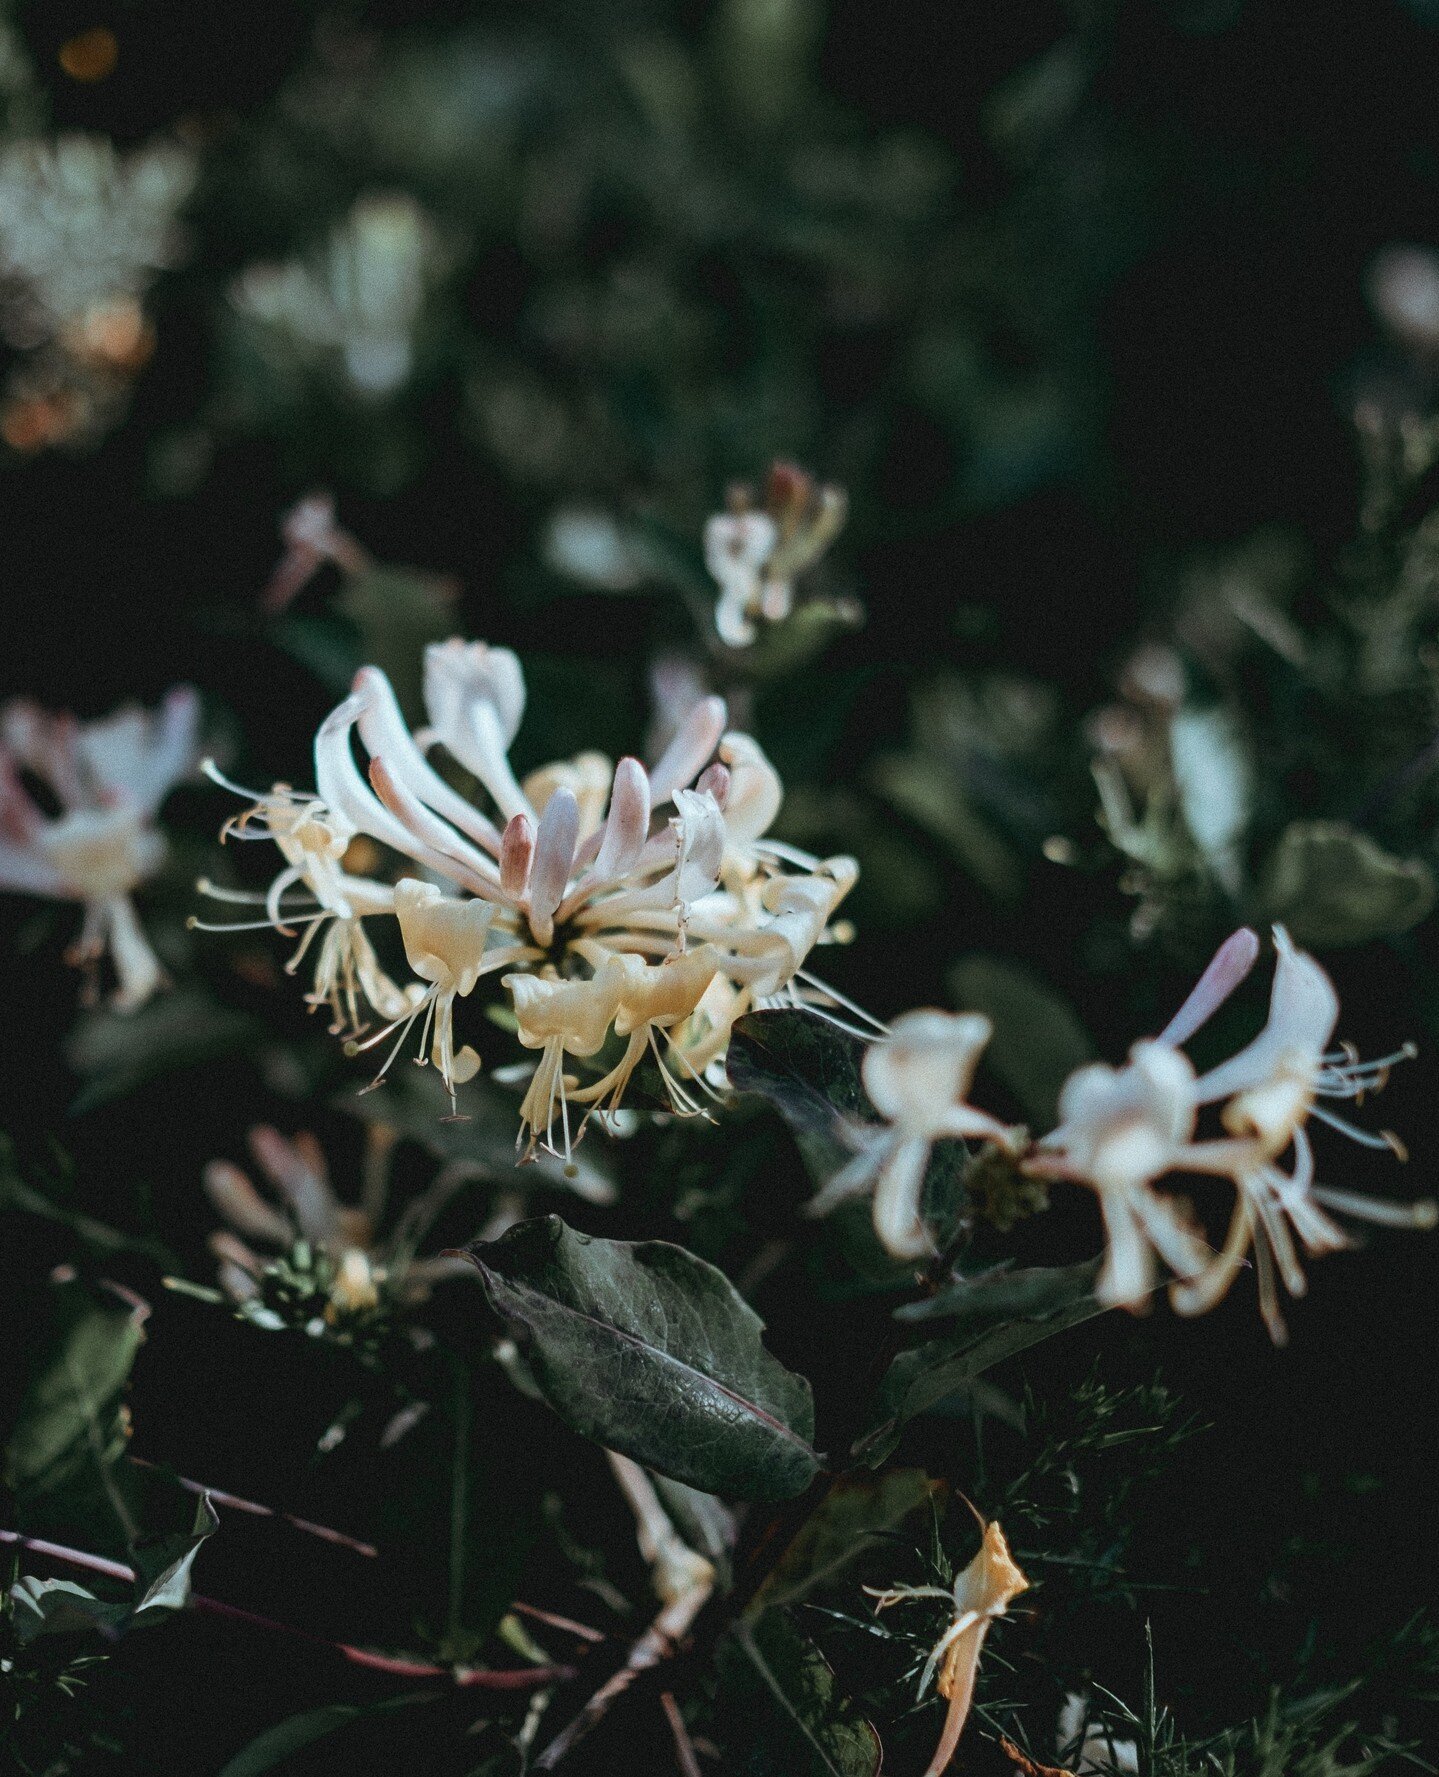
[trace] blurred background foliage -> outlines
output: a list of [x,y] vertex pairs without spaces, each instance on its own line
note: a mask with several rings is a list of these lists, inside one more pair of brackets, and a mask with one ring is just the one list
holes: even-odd
[[[455,631],[517,648],[531,683],[520,761],[643,746],[655,663],[706,676],[745,714],[786,780],[785,836],[860,857],[852,944],[825,973],[880,1016],[928,1002],[985,1009],[997,1024],[984,1086],[997,1110],[1040,1127],[1067,1069],[1162,1024],[1216,939],[1241,920],[1285,919],[1334,974],[1360,1048],[1423,1047],[1383,1104],[1427,1186],[1439,1138],[1431,1071],[1439,1020],[1438,863],[1439,15],[1429,0],[1306,9],[1271,0],[1119,0],[876,8],[850,0],[531,0],[526,4],[265,4],[179,10],[128,0],[14,0],[0,15],[0,491],[9,608],[3,686],[86,716],[193,681],[221,762],[244,782],[307,781],[309,737],[361,659],[390,666],[403,695],[423,642]],[[173,858],[146,911],[179,988],[133,1019],[86,1011],[56,961],[69,913],[6,899],[5,1313],[42,1369],[55,1345],[52,1266],[121,1278],[153,1303],[129,1387],[137,1456],[411,1550],[398,1600],[324,1549],[234,1520],[203,1554],[206,1592],[341,1640],[418,1640],[450,1660],[486,1644],[515,1584],[618,1613],[644,1580],[596,1462],[497,1376],[470,1292],[437,1295],[438,1348],[290,1338],[159,1287],[162,1274],[211,1284],[204,1164],[243,1157],[253,1123],[317,1130],[338,1180],[360,1175],[365,1111],[401,1128],[396,1187],[413,1192],[457,1154],[428,1112],[352,1098],[353,1071],[304,1016],[272,939],[210,940],[184,926],[227,799],[189,786],[168,805]],[[1111,1317],[1027,1359],[1005,1385],[1028,1414],[925,1422],[905,1457],[974,1494],[1046,1580],[993,1693],[993,1721],[1048,1760],[1064,1690],[1102,1684],[1132,1708],[1147,1771],[1331,1775],[1419,1735],[1439,1684],[1422,1571],[1434,1510],[1433,1251],[1383,1235],[1324,1271],[1276,1357],[1245,1300],[1197,1324]],[[875,1326],[828,1224],[801,1255],[807,1291],[764,1287],[767,1245],[790,1236],[804,1175],[779,1126],[743,1107],[726,1130],[647,1129],[624,1153],[623,1214],[602,1207],[614,1158],[596,1142],[590,1204],[535,1173],[503,1187],[613,1235],[673,1237],[755,1286],[776,1347],[826,1395],[869,1360]],[[231,1627],[204,1618],[128,1640],[59,1718],[56,1689],[22,1715],[30,1771],[210,1769],[288,1712],[378,1705],[368,1678],[244,1644],[256,1695],[159,1712],[177,1669],[208,1698],[238,1657]],[[717,643],[699,540],[703,519],[783,457],[848,490],[850,522],[793,619],[746,656]],[[873,1697],[899,1770],[933,1735],[904,1717],[907,1646],[861,1633],[855,1587],[811,1631],[853,1694]],[[286,511],[324,489],[365,557],[267,605]],[[1093,1204],[1068,1193],[1043,1216],[997,1213],[980,1246],[1056,1263],[1094,1249]],[[483,1380],[474,1402],[387,1448],[386,1431],[457,1350]],[[480,1513],[461,1578],[429,1530],[451,1513],[454,1450],[470,1438]],[[434,1707],[459,1771],[514,1768],[448,1692]],[[487,1150],[442,1225],[462,1241],[494,1211],[500,1160]],[[746,1714],[745,1685],[722,1660],[707,1735]],[[59,1491],[50,1526],[104,1555],[93,1515]],[[1245,998],[1207,1033],[1219,1051],[1258,1016]],[[774,1742],[729,1748],[737,1770],[777,1770]],[[880,1574],[933,1559],[923,1522]],[[634,1768],[665,1768],[670,1742],[649,1722]],[[1144,1709],[1148,1618],[1166,1723]],[[373,1717],[374,1749],[411,1732],[403,1711]],[[1272,1686],[1311,1713],[1266,1729]],[[1321,1750],[1353,1718],[1370,1753]],[[18,1402],[36,1380],[15,1360],[0,1383]]]

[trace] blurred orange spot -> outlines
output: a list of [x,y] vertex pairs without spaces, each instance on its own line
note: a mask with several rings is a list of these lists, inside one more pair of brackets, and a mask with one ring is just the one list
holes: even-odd
[[0,437],[16,452],[32,453],[64,441],[74,428],[79,418],[76,404],[61,395],[39,394],[12,398],[0,414]]
[[134,372],[141,368],[154,350],[154,334],[138,301],[131,296],[123,296],[92,305],[65,333],[65,344],[74,356],[84,362],[124,372]]
[[115,33],[105,26],[96,26],[80,32],[62,45],[58,57],[61,68],[69,77],[82,82],[98,82],[109,76],[117,65],[119,45]]

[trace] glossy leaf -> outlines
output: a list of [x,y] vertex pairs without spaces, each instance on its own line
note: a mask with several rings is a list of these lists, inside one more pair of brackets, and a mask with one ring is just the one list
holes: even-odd
[[813,1403],[808,1383],[779,1364],[761,1344],[763,1324],[720,1271],[677,1246],[662,1242],[627,1243],[587,1237],[551,1216],[522,1222],[498,1240],[465,1249],[480,1271],[491,1305],[524,1348],[536,1379],[551,1407],[578,1433],[702,1491],[735,1497],[781,1499],[802,1492],[821,1466],[813,1448]]

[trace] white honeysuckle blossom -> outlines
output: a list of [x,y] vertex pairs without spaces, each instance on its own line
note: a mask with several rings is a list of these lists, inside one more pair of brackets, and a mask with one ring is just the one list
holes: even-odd
[[755,507],[750,489],[732,488],[727,510],[708,519],[702,537],[706,566],[720,589],[713,618],[720,640],[732,648],[749,647],[757,638],[756,622],[781,623],[794,610],[794,581],[820,559],[844,525],[847,509],[846,497],[837,487],[819,486],[807,472],[785,463],[775,463],[767,477],[764,508]]
[[[1330,1210],[1390,1225],[1434,1226],[1433,1202],[1401,1205],[1317,1185],[1306,1123],[1313,1116],[1368,1146],[1399,1148],[1395,1137],[1360,1131],[1317,1103],[1322,1098],[1359,1098],[1383,1085],[1391,1064],[1414,1053],[1409,1047],[1377,1062],[1361,1063],[1348,1050],[1330,1048],[1339,1013],[1338,995],[1324,969],[1275,927],[1277,960],[1268,1021],[1258,1037],[1228,1061],[1199,1076],[1179,1048],[1245,978],[1258,954],[1258,939],[1246,929],[1228,939],[1164,1034],[1135,1045],[1126,1068],[1087,1065],[1068,1080],[1060,1099],[1061,1124],[1023,1162],[1031,1173],[1083,1182],[1098,1192],[1109,1244],[1097,1294],[1106,1302],[1140,1309],[1155,1286],[1156,1255],[1175,1273],[1169,1297],[1180,1314],[1201,1314],[1221,1300],[1253,1246],[1263,1317],[1276,1343],[1286,1337],[1275,1284],[1275,1270],[1292,1296],[1306,1288],[1294,1236],[1312,1257],[1350,1244]],[[1223,1251],[1211,1251],[1182,1201],[1153,1189],[1159,1180],[1175,1172],[1227,1177],[1236,1186],[1236,1203]],[[1223,1138],[1196,1139],[1197,1117],[1206,1105],[1220,1105]],[[1287,1172],[1279,1163],[1291,1150],[1295,1159]]]
[[[1312,1258],[1349,1246],[1350,1238],[1328,1210],[1388,1225],[1433,1228],[1437,1209],[1432,1199],[1405,1205],[1317,1184],[1307,1124],[1311,1117],[1367,1146],[1390,1149],[1404,1159],[1404,1150],[1394,1135],[1360,1130],[1317,1101],[1324,1099],[1357,1099],[1383,1086],[1391,1065],[1416,1054],[1411,1044],[1375,1062],[1360,1062],[1349,1048],[1330,1048],[1341,1008],[1332,980],[1314,959],[1297,948],[1281,926],[1273,929],[1277,959],[1268,1019],[1262,1032],[1240,1052],[1199,1078],[1196,1093],[1199,1104],[1222,1103],[1221,1121],[1229,1138],[1199,1143],[1183,1158],[1186,1169],[1230,1178],[1236,1187],[1236,1202],[1224,1248],[1201,1277],[1173,1288],[1174,1307],[1184,1314],[1203,1313],[1223,1297],[1252,1245],[1264,1319],[1276,1343],[1286,1336],[1275,1283],[1275,1270],[1291,1296],[1301,1296],[1307,1286],[1293,1237]],[[1279,1164],[1290,1151],[1294,1160],[1288,1172]]]
[[875,1598],[877,1610],[915,1598],[936,1598],[950,1601],[955,1616],[931,1651],[921,1675],[918,1694],[923,1697],[938,1673],[936,1689],[949,1702],[942,1737],[924,1777],[940,1777],[950,1764],[972,1704],[979,1659],[989,1627],[1031,1583],[1015,1562],[999,1523],[987,1522],[975,1511],[982,1537],[980,1551],[955,1579],[952,1589],[936,1586],[900,1586],[881,1591],[866,1587]]
[[[391,1040],[381,1077],[421,1018],[420,1057],[433,1059],[451,1094],[478,1070],[478,1054],[455,1039],[456,1005],[492,975],[509,995],[521,1046],[540,1053],[521,1110],[522,1138],[553,1150],[558,1121],[566,1157],[572,1144],[571,1103],[608,1117],[647,1051],[655,1058],[674,1110],[694,1111],[740,1014],[769,1004],[843,1004],[804,970],[858,871],[851,858],[819,859],[766,837],[783,795],[775,771],[751,737],[727,732],[723,700],[701,698],[653,766],[588,752],[517,779],[507,757],[526,704],[523,671],[511,651],[456,639],[426,648],[424,682],[427,726],[412,735],[384,672],[367,666],[315,737],[316,795],[276,787],[229,827],[237,835],[274,838],[286,865],[263,896],[200,886],[264,910],[257,923],[302,936],[291,970],[323,930],[312,1003],[329,1003],[355,1054]],[[391,915],[417,982],[400,989],[381,971],[363,921]],[[392,880],[377,881],[344,868],[358,840],[393,853]],[[596,1058],[613,1037],[624,1050],[588,1087],[566,1072],[566,1058]],[[461,794],[430,760],[442,752],[478,782],[489,809]],[[366,1006],[383,1020],[379,1030],[364,1029]],[[310,905],[288,898],[304,888]]]
[[824,1214],[848,1198],[872,1190],[875,1231],[888,1252],[903,1260],[931,1257],[935,1249],[923,1217],[923,1186],[934,1142],[948,1138],[988,1140],[1010,1147],[1018,1133],[966,1102],[982,1051],[993,1033],[989,1019],[980,1014],[924,1009],[906,1013],[895,1019],[886,1038],[869,1046],[861,1070],[867,1097],[890,1127],[858,1132],[862,1151],[827,1184],[810,1204],[810,1214]]
[[[112,1002],[121,1011],[134,1011],[164,982],[164,972],[143,931],[131,897],[162,866],[167,850],[155,817],[169,790],[196,768],[199,700],[192,688],[171,690],[156,713],[129,706],[102,720],[82,724],[71,716],[50,714],[27,702],[11,702],[0,713],[0,888],[83,904],[81,931],[66,960],[92,971],[108,951],[118,984]],[[36,801],[23,779],[27,776],[52,799],[49,812]]]

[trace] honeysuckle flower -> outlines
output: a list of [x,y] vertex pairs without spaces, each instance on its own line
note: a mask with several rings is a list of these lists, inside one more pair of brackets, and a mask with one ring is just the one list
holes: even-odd
[[906,1013],[894,1020],[886,1037],[868,1047],[861,1069],[867,1097],[890,1127],[861,1134],[862,1151],[823,1188],[810,1205],[810,1214],[824,1214],[844,1200],[872,1189],[875,1230],[886,1250],[899,1259],[920,1259],[933,1254],[933,1243],[923,1219],[923,1185],[934,1141],[947,1138],[986,1140],[1012,1147],[1017,1132],[966,1102],[982,1051],[992,1035],[992,1023],[981,1014],[922,1009]]
[[1060,1126],[1026,1162],[1026,1169],[1044,1176],[1070,1178],[1091,1186],[1098,1195],[1107,1238],[1106,1258],[1095,1292],[1102,1303],[1140,1309],[1156,1284],[1156,1255],[1180,1278],[1198,1278],[1212,1256],[1184,1206],[1152,1186],[1181,1163],[1193,1136],[1197,1115],[1194,1069],[1185,1055],[1167,1043],[1151,1040],[1134,1044],[1127,1065],[1117,1069],[1098,1062],[1081,1068],[1064,1084],[1059,1101]]
[[380,1124],[371,1127],[359,1205],[344,1203],[335,1191],[322,1148],[312,1133],[301,1131],[289,1140],[263,1124],[248,1131],[253,1161],[271,1193],[263,1193],[242,1168],[227,1160],[210,1161],[202,1175],[207,1195],[228,1226],[210,1235],[210,1248],[219,1261],[219,1282],[225,1294],[251,1319],[272,1330],[288,1323],[276,1306],[288,1306],[316,1333],[377,1310],[384,1302],[408,1307],[424,1300],[436,1282],[472,1271],[467,1261],[450,1256],[417,1257],[417,1247],[465,1175],[460,1170],[439,1174],[430,1189],[412,1202],[387,1232],[383,1231],[395,1134]]
[[252,265],[236,281],[230,292],[235,318],[264,357],[283,365],[332,363],[357,397],[376,400],[393,395],[408,382],[414,367],[418,332],[429,293],[437,278],[442,257],[435,228],[419,205],[405,193],[370,193],[361,197],[331,236],[323,253],[310,261]]
[[[1348,1050],[1329,1048],[1340,1010],[1337,994],[1324,969],[1275,927],[1277,960],[1268,1022],[1257,1038],[1229,1060],[1200,1076],[1179,1049],[1247,975],[1259,950],[1254,933],[1242,930],[1226,942],[1162,1037],[1136,1044],[1125,1069],[1088,1065],[1070,1078],[1060,1097],[1060,1127],[1025,1158],[1025,1168],[1043,1176],[1071,1178],[1097,1190],[1105,1220],[1109,1248],[1097,1292],[1103,1301],[1138,1309],[1154,1288],[1156,1255],[1175,1273],[1169,1297],[1180,1314],[1201,1314],[1221,1300],[1253,1245],[1264,1320],[1277,1343],[1286,1336],[1275,1284],[1275,1270],[1292,1296],[1306,1288],[1294,1236],[1312,1257],[1347,1246],[1348,1237],[1329,1209],[1389,1225],[1433,1226],[1434,1204],[1399,1205],[1317,1185],[1306,1123],[1312,1116],[1368,1146],[1398,1148],[1397,1138],[1360,1131],[1316,1102],[1323,1097],[1358,1098],[1382,1085],[1393,1062],[1413,1053],[1408,1047],[1377,1062],[1361,1063]],[[1157,1182],[1176,1171],[1225,1177],[1236,1186],[1236,1202],[1223,1250],[1213,1254],[1182,1201],[1153,1189]],[[1200,1110],[1218,1104],[1225,1138],[1195,1139]],[[1291,1150],[1295,1158],[1288,1172],[1278,1164]]]
[[[169,790],[195,768],[199,702],[193,690],[182,686],[171,691],[155,714],[129,706],[102,720],[82,725],[69,715],[51,715],[26,702],[13,702],[0,711],[0,888],[83,904],[81,934],[67,953],[67,960],[92,971],[108,951],[118,981],[112,1004],[130,1012],[148,1000],[164,980],[164,972],[142,929],[131,896],[163,863],[167,847],[154,819]],[[22,773],[48,794],[54,807],[47,813],[27,789]]]
[[940,1742],[924,1777],[940,1777],[951,1761],[971,1707],[979,1659],[988,1628],[1031,1583],[1016,1564],[999,1523],[984,1521],[978,1514],[982,1537],[980,1551],[955,1579],[952,1589],[935,1586],[895,1587],[875,1594],[877,1610],[912,1598],[933,1597],[951,1601],[954,1617],[931,1651],[921,1675],[919,1693],[922,1698],[937,1673],[936,1689],[949,1705]]
[[[210,931],[270,929],[301,939],[285,970],[295,974],[319,934],[313,989],[306,997],[309,1005],[330,1007],[332,1032],[358,1039],[367,1029],[367,1007],[389,1021],[403,1018],[423,994],[423,988],[400,989],[382,968],[362,924],[364,917],[396,913],[395,888],[345,871],[342,862],[356,834],[352,825],[336,818],[317,797],[300,794],[280,783],[269,792],[249,792],[225,778],[209,760],[201,768],[218,785],[253,800],[248,810],[226,823],[221,839],[274,840],[287,866],[263,894],[225,888],[204,877],[196,885],[209,898],[257,909],[263,917],[247,921],[214,924],[191,918],[191,928]],[[303,889],[308,899],[298,903],[284,898],[291,889]]]
[[[587,752],[517,779],[507,757],[525,710],[521,665],[510,651],[453,639],[425,650],[426,727],[412,735],[384,672],[367,666],[315,737],[315,796],[280,788],[261,798],[230,829],[274,837],[287,866],[262,897],[266,922],[283,931],[308,926],[291,968],[324,928],[313,1001],[328,1000],[357,1053],[392,1039],[381,1077],[421,1018],[421,1061],[427,1050],[453,1094],[479,1067],[477,1052],[455,1039],[456,1005],[492,975],[510,998],[520,1044],[540,1055],[521,1108],[521,1141],[553,1150],[558,1122],[566,1156],[572,1146],[571,1101],[610,1117],[645,1052],[652,1054],[675,1110],[698,1110],[692,1086],[708,1089],[734,1020],[753,1006],[842,1003],[804,969],[857,872],[850,858],[819,859],[767,837],[783,796],[776,773],[751,737],[727,732],[723,700],[700,697],[653,766]],[[379,969],[362,921],[392,915],[417,982],[400,990]],[[359,841],[385,849],[399,881],[355,876],[343,864]],[[613,1038],[625,1046],[588,1087],[566,1072],[567,1059],[595,1059]],[[485,805],[460,793],[431,760],[444,754],[477,781]],[[382,1017],[379,1030],[362,1030],[361,1000]],[[313,902],[285,899],[302,887]]]
[[[1406,1205],[1319,1185],[1306,1124],[1313,1118],[1367,1146],[1405,1153],[1396,1136],[1363,1131],[1318,1102],[1323,1099],[1357,1099],[1382,1087],[1393,1064],[1416,1053],[1410,1044],[1377,1061],[1361,1062],[1348,1048],[1330,1048],[1339,1015],[1339,999],[1330,977],[1312,957],[1297,949],[1283,927],[1274,927],[1276,966],[1267,1023],[1253,1043],[1197,1080],[1196,1097],[1203,1104],[1223,1102],[1221,1121],[1229,1139],[1199,1143],[1183,1157],[1187,1169],[1231,1178],[1238,1194],[1222,1253],[1202,1274],[1171,1292],[1178,1312],[1200,1314],[1224,1297],[1251,1246],[1254,1250],[1262,1314],[1276,1344],[1286,1337],[1275,1284],[1275,1271],[1291,1296],[1303,1295],[1306,1283],[1294,1236],[1312,1258],[1349,1246],[1350,1238],[1328,1210],[1392,1226],[1434,1227],[1437,1209],[1432,1199]],[[1291,1151],[1294,1159],[1288,1172],[1278,1163]]]
[[775,463],[767,479],[764,509],[756,508],[751,490],[738,485],[730,491],[727,511],[710,518],[704,529],[704,552],[707,567],[720,589],[713,619],[721,641],[732,648],[748,647],[757,638],[756,619],[771,623],[783,621],[793,609],[795,579],[819,560],[844,524],[847,500],[839,488],[819,486],[806,472],[786,463]]

